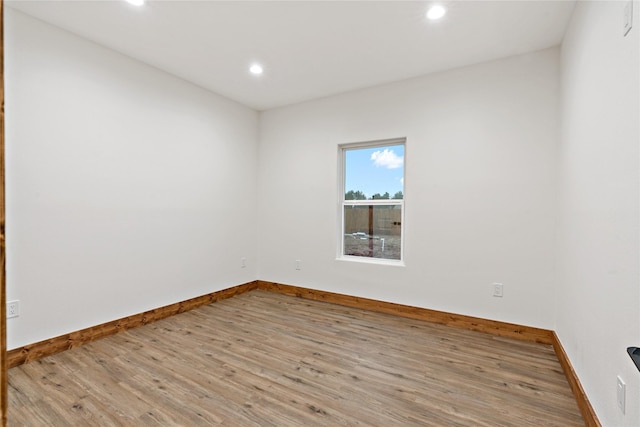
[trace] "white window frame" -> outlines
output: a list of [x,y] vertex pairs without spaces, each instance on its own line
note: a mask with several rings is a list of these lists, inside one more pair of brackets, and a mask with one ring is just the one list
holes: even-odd
[[[338,249],[337,260],[349,261],[400,266],[404,266],[405,222],[405,211],[406,189],[405,183],[406,169],[406,160],[403,166],[403,199],[345,200],[346,160],[345,153],[348,151],[369,148],[384,147],[402,145],[404,149],[404,155],[405,161],[407,151],[406,138],[401,138],[342,144],[338,145],[339,169],[340,176],[338,182],[339,186],[338,193]],[[349,255],[345,255],[344,247],[345,233],[344,235],[345,223],[345,219],[344,214],[346,206],[358,206],[356,205],[367,206],[371,205],[386,206],[400,206],[401,210],[400,239],[400,260]]]

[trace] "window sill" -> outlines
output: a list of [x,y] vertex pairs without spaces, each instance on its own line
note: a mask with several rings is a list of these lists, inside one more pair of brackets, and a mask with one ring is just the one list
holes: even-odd
[[355,256],[340,256],[336,258],[336,261],[345,262],[349,262],[367,264],[381,265],[385,266],[402,267],[406,266],[403,260],[392,260],[380,258],[361,257]]

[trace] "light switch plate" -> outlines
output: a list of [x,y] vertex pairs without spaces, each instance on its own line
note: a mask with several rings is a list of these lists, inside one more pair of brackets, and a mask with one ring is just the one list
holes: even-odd
[[625,6],[624,8],[623,27],[623,36],[627,35],[631,29],[633,24],[633,1],[629,0]]

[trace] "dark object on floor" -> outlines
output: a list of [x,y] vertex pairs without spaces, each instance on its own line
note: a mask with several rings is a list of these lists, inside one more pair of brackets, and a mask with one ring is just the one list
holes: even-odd
[[640,369],[640,348],[636,347],[628,347],[627,350],[628,353],[638,369],[639,371]]

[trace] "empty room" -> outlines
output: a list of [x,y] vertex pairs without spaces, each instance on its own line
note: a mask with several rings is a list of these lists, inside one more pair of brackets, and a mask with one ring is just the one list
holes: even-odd
[[640,1],[163,1],[159,0],[3,1],[3,13],[3,202],[0,211],[3,250],[1,407],[3,426],[49,426],[222,425],[243,426],[640,426],[640,169]]

